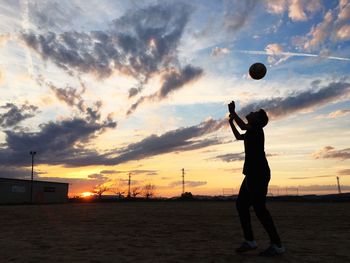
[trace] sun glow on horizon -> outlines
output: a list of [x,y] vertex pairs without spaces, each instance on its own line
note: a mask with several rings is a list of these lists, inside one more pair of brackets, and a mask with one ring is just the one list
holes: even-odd
[[87,198],[93,196],[94,194],[90,192],[84,192],[79,195],[83,198]]

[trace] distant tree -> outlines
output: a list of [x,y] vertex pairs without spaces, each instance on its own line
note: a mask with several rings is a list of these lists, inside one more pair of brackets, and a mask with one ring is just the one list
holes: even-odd
[[115,188],[111,191],[116,194],[118,199],[121,199],[125,197],[125,190],[123,190],[120,188]]
[[101,198],[103,193],[109,190],[109,188],[105,186],[102,183],[101,185],[97,185],[93,190],[92,192],[97,195],[100,200]]
[[148,184],[144,186],[142,190],[143,194],[143,196],[147,199],[149,199],[153,197],[155,193],[155,189],[156,189],[155,185],[151,184]]
[[186,200],[193,200],[193,196],[191,192],[185,192],[181,194],[181,199]]
[[118,199],[121,199],[125,197],[125,195],[124,195],[126,191],[127,190],[123,189],[124,187],[120,181],[119,181],[111,191],[116,194]]
[[141,187],[137,186],[133,187],[131,189],[131,197],[136,198],[140,193],[141,195]]

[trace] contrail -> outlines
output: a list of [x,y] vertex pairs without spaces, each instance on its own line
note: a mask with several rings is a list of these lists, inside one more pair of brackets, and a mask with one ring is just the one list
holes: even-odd
[[231,50],[232,52],[248,54],[260,55],[277,56],[279,55],[293,57],[293,56],[306,57],[315,57],[328,59],[346,61],[350,61],[350,58],[346,58],[333,56],[325,56],[314,54],[305,53],[285,52],[271,52],[263,51],[245,50]]

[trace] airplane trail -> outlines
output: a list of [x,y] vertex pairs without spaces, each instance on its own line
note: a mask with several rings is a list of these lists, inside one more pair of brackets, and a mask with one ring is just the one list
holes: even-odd
[[350,61],[350,58],[339,57],[335,56],[325,56],[314,54],[306,53],[286,52],[270,52],[266,51],[250,50],[232,50],[232,52],[240,53],[257,55],[276,56],[280,55],[285,56],[294,57],[298,56],[299,57],[315,57],[329,59],[333,60]]

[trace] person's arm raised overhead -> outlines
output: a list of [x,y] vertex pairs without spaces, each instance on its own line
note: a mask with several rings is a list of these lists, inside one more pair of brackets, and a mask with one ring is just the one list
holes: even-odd
[[237,124],[241,130],[248,130],[250,127],[250,125],[244,122],[238,115],[235,111],[235,102],[233,101],[228,105],[229,107],[230,115]]
[[233,133],[236,139],[239,140],[244,140],[244,133],[243,135],[239,133],[239,132],[233,123],[233,118],[230,114],[229,123],[230,125]]

